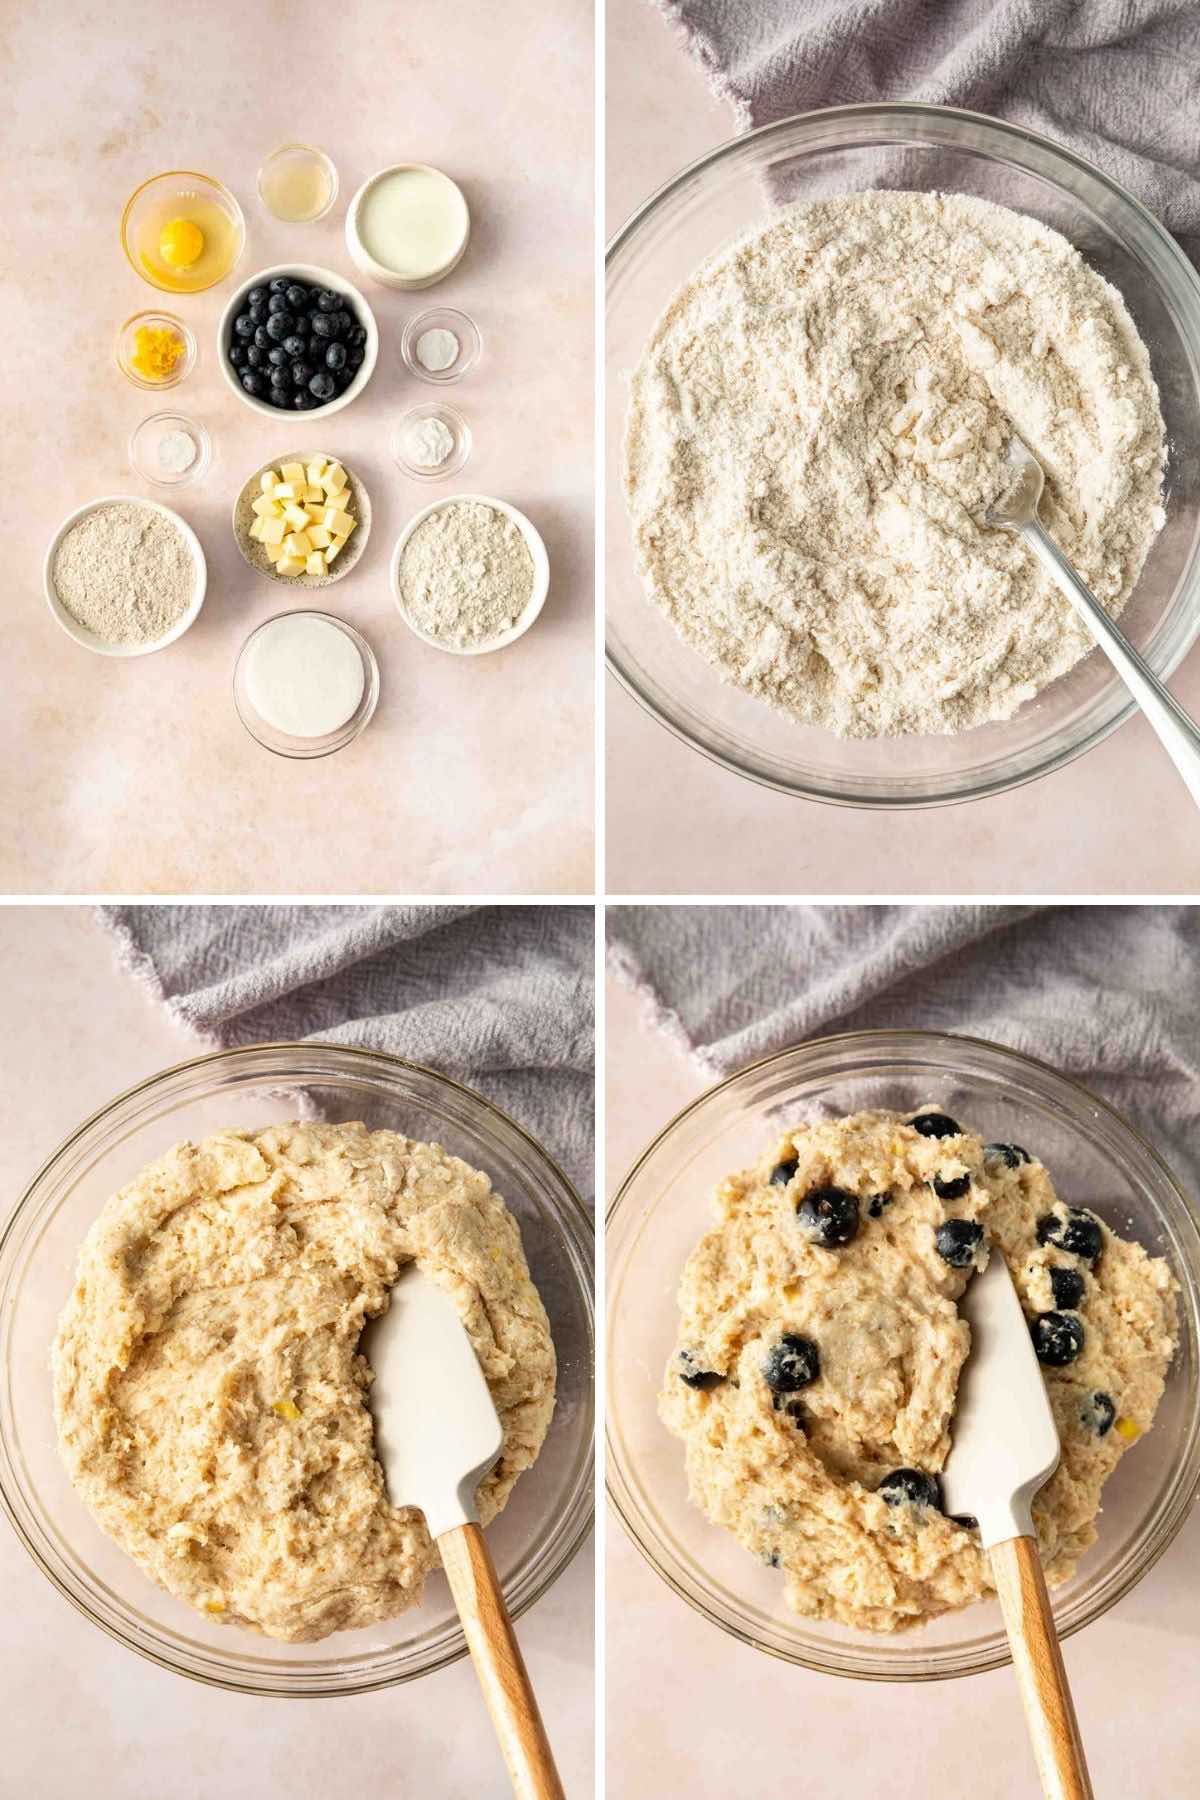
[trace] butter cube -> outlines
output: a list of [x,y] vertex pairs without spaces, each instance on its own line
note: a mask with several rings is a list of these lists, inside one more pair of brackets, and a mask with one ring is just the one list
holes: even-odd
[[251,525],[249,529],[249,536],[258,541],[263,541],[264,526],[264,522],[262,518],[256,518]]
[[317,549],[326,549],[332,541],[332,535],[327,528],[319,524],[315,524],[308,529],[309,542]]
[[282,542],[275,544],[265,543],[264,548],[267,556],[273,564],[277,564],[286,554]]
[[276,502],[268,494],[261,494],[252,501],[251,509],[256,515],[278,516],[279,510]]
[[308,463],[305,472],[307,482],[311,485],[318,485],[326,465],[326,460],[324,456],[316,456]]
[[353,529],[354,521],[349,515],[336,506],[330,506],[325,509],[322,521],[335,537],[346,535]]
[[287,483],[302,483],[305,478],[304,466],[296,461],[281,465],[282,480]]
[[299,500],[303,484],[299,484],[285,481],[278,484],[273,491],[273,498],[285,504]]
[[305,486],[303,498],[307,502],[320,502],[323,498],[323,490],[318,482],[307,481]]
[[261,541],[268,544],[278,544],[282,542],[285,536],[286,530],[285,521],[281,518],[263,518]]
[[275,564],[277,574],[284,576],[291,576],[303,574],[305,566],[304,558],[285,555]]
[[277,478],[274,470],[266,470],[260,477],[260,488],[263,495],[269,495],[276,485]]
[[304,530],[309,522],[309,516],[305,508],[297,502],[290,502],[283,508],[283,517],[293,530]]
[[339,553],[345,540],[343,539],[332,543],[325,549],[324,554],[327,565],[331,564]]
[[323,518],[325,508],[322,504],[307,503],[304,510],[307,518],[312,521],[316,522],[320,522]]
[[311,575],[322,575],[327,571],[324,557],[320,550],[312,550],[306,558],[306,574]]
[[284,538],[284,547],[290,557],[306,557],[311,549],[311,544],[306,531],[300,529]]
[[321,484],[327,493],[341,492],[348,486],[348,478],[344,469],[340,464],[335,462],[326,469],[321,479]]

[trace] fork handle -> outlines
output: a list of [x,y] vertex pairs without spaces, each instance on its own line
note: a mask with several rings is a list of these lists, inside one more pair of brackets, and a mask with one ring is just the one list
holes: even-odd
[[1049,1599],[1036,1538],[1022,1536],[994,1545],[990,1551],[991,1572],[1003,1613],[1032,1746],[1046,1800],[1093,1800],[1093,1793]]
[[1037,518],[1021,528],[1023,537],[1050,576],[1086,622],[1132,694],[1186,784],[1195,804],[1200,808],[1200,730],[1110,618]]

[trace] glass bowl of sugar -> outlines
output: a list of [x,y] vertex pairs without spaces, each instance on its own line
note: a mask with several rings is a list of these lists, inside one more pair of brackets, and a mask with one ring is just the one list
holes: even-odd
[[234,699],[239,718],[254,740],[273,753],[293,759],[310,759],[330,755],[355,740],[372,719],[379,697],[379,668],[371,647],[357,631],[336,616],[315,610],[295,610],[273,616],[249,635],[240,652],[234,672]]

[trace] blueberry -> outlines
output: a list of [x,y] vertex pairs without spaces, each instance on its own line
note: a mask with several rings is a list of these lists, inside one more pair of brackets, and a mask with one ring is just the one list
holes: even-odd
[[233,322],[233,332],[236,337],[244,341],[248,341],[254,336],[255,322],[248,313],[243,313],[236,316]]
[[815,1244],[830,1249],[846,1245],[854,1239],[859,1229],[859,1201],[857,1195],[835,1187],[823,1187],[812,1190],[803,1197],[797,1208],[797,1221],[804,1235]]
[[305,306],[309,298],[309,289],[295,282],[286,289],[286,302],[294,312]]
[[365,359],[365,351],[360,347],[353,347],[348,353],[348,368],[352,371],[357,371]]
[[268,302],[268,312],[273,315],[289,311],[290,303],[288,290],[276,290],[271,295]]
[[271,405],[281,408],[288,407],[290,403],[290,390],[283,387],[272,387],[266,397]]
[[931,1476],[915,1469],[904,1467],[887,1474],[880,1483],[877,1491],[886,1504],[893,1507],[905,1504],[942,1510],[942,1500],[940,1484],[936,1476]]
[[336,328],[336,335],[340,338],[345,338],[354,330],[356,323],[354,316],[347,309],[343,308],[333,315],[332,314]]
[[258,348],[265,351],[270,348],[273,341],[264,324],[254,328],[253,342]]
[[679,1352],[680,1372],[680,1379],[691,1388],[701,1391],[710,1391],[722,1383],[726,1378],[720,1373],[706,1369],[697,1363],[694,1353],[683,1349]]
[[1095,1391],[1085,1399],[1080,1412],[1081,1422],[1098,1437],[1104,1437],[1112,1426],[1116,1413],[1115,1405],[1110,1395],[1102,1391]]
[[934,1111],[920,1113],[910,1121],[912,1128],[925,1137],[939,1139],[961,1135],[961,1126],[947,1115]]
[[338,371],[346,366],[347,358],[347,351],[343,344],[334,341],[326,350],[325,361],[327,368],[333,371]]
[[358,325],[351,334],[350,341],[355,348],[360,348],[366,345],[368,334],[365,326]]
[[333,315],[319,312],[312,316],[311,323],[312,331],[315,336],[329,340],[335,337],[336,333]]
[[775,1165],[771,1172],[769,1179],[770,1185],[785,1186],[789,1183],[795,1173],[798,1166],[798,1158],[794,1156],[784,1159]]
[[976,1251],[983,1238],[983,1228],[974,1221],[963,1219],[951,1219],[943,1222],[937,1229],[935,1235],[935,1246],[938,1254],[951,1267],[961,1269],[969,1267],[974,1263]]
[[762,1366],[762,1373],[769,1388],[776,1394],[789,1394],[808,1386],[817,1379],[820,1373],[820,1359],[817,1345],[811,1339],[795,1334],[784,1334],[772,1348]]
[[264,323],[269,315],[269,308],[261,302],[248,306],[248,314],[255,325]]
[[235,344],[230,347],[228,355],[228,360],[233,367],[240,368],[246,365],[247,359],[247,347],[242,344]]
[[328,372],[319,371],[311,377],[307,389],[316,401],[324,402],[333,397],[336,390],[336,384],[332,376]]
[[1042,1216],[1037,1223],[1036,1232],[1038,1244],[1052,1243],[1061,1249],[1093,1263],[1099,1258],[1103,1245],[1102,1229],[1097,1220],[1083,1209],[1068,1207],[1065,1222],[1058,1214],[1050,1213]]
[[282,389],[289,388],[292,384],[291,375],[289,369],[283,366],[275,366],[270,373],[270,381],[273,388]]
[[268,298],[268,289],[261,287],[257,287],[250,290],[246,297],[247,306],[265,305]]
[[1084,1329],[1078,1318],[1069,1313],[1050,1311],[1038,1315],[1031,1321],[1030,1328],[1036,1354],[1041,1363],[1059,1368],[1072,1363],[1081,1352],[1084,1341]]
[[262,366],[266,359],[266,353],[254,343],[246,348],[245,356],[247,364],[254,369]]
[[984,1155],[986,1161],[1002,1160],[1008,1168],[1013,1169],[1023,1164],[1029,1164],[1033,1160],[1028,1152],[1017,1144],[993,1143],[985,1146]]
[[253,369],[249,369],[241,374],[241,383],[245,391],[253,397],[262,397],[266,394],[268,385],[264,376]]
[[333,313],[340,309],[341,296],[328,290],[317,291],[316,300],[316,307],[323,313]]
[[335,373],[334,377],[339,393],[344,392],[352,385],[356,372],[347,367]]
[[890,1193],[881,1193],[872,1197],[868,1204],[868,1213],[871,1218],[877,1219],[881,1217],[885,1208],[893,1202],[894,1196]]
[[282,345],[274,345],[267,353],[267,361],[273,367],[282,367],[288,360],[287,352]]
[[1085,1292],[1085,1284],[1082,1275],[1075,1270],[1055,1267],[1050,1270],[1050,1279],[1055,1309],[1064,1310],[1078,1310]]
[[293,394],[292,405],[297,410],[311,410],[316,404],[306,388]]
[[284,339],[282,347],[290,358],[294,360],[303,357],[306,351],[306,338],[298,332],[294,332]]
[[970,1174],[965,1174],[959,1177],[947,1178],[935,1177],[932,1182],[935,1193],[943,1200],[952,1200],[961,1198],[968,1193],[970,1186]]
[[294,323],[293,317],[288,311],[275,312],[268,320],[265,328],[271,342],[282,343],[283,339],[292,334]]
[[271,294],[282,293],[286,293],[286,289],[290,284],[290,278],[285,276],[277,276],[270,281],[269,286],[269,291]]
[[306,337],[305,354],[309,359],[318,362],[323,358],[325,349],[327,346],[326,341],[311,334]]
[[303,360],[297,360],[291,364],[290,374],[294,386],[306,388],[314,372],[312,366]]

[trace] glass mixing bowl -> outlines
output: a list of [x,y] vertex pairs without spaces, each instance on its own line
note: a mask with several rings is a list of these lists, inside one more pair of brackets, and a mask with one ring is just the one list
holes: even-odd
[[1045,138],[980,115],[914,104],[848,106],[790,118],[728,142],[690,166],[646,202],[614,239],[608,252],[606,418],[607,657],[614,675],[664,726],[721,765],[772,788],[850,806],[915,807],[980,798],[1048,773],[1098,743],[1133,713],[1132,702],[1102,653],[1096,650],[1008,720],[955,736],[849,741],[797,723],[738,689],[725,686],[646,595],[637,570],[621,475],[629,377],[670,298],[706,257],[768,219],[779,200],[812,199],[875,187],[959,192],[982,197],[1036,217],[1069,238],[1089,263],[1120,290],[1149,350],[1170,442],[1166,522],[1121,618],[1122,627],[1161,677],[1175,669],[1200,631],[1200,279],[1175,242],[1139,202],[1099,170]]
[[363,1691],[412,1679],[465,1655],[465,1644],[442,1572],[430,1576],[423,1603],[391,1621],[310,1644],[289,1645],[209,1621],[156,1587],[99,1528],[69,1482],[57,1450],[50,1381],[50,1344],[73,1281],[79,1243],[106,1199],[151,1159],[178,1141],[230,1126],[260,1127],[305,1113],[435,1140],[488,1174],[519,1221],[529,1265],[549,1316],[558,1359],[558,1399],[550,1432],[534,1467],[523,1475],[487,1537],[514,1617],[534,1603],[564,1569],[588,1532],[592,1513],[592,1225],[575,1191],[543,1149],[489,1101],[440,1074],[382,1053],[316,1043],[263,1045],[202,1056],[143,1081],[84,1122],[40,1170],[9,1220],[0,1243],[0,1499],[27,1549],[58,1590],[112,1637],[169,1669],[233,1691],[310,1697]]
[[826,1038],[780,1052],[730,1077],[692,1102],[655,1139],[625,1179],[608,1212],[607,1404],[610,1498],[635,1543],[665,1581],[708,1619],[755,1648],[823,1672],[880,1680],[943,1678],[997,1667],[1009,1658],[998,1605],[991,1599],[932,1621],[915,1632],[884,1637],[798,1617],[784,1607],[779,1574],[760,1566],[725,1529],[712,1525],[688,1499],[683,1448],[657,1418],[656,1400],[675,1335],[677,1285],[685,1260],[710,1220],[705,1203],[724,1174],[751,1163],[764,1141],[791,1122],[885,1106],[906,1112],[932,1102],[993,1141],[1023,1143],[1046,1164],[1063,1198],[1092,1208],[1115,1229],[1168,1259],[1180,1283],[1180,1343],[1153,1429],[1123,1458],[1105,1489],[1099,1540],[1051,1597],[1059,1634],[1065,1637],[1098,1617],[1138,1581],[1175,1536],[1200,1485],[1200,1235],[1195,1214],[1157,1153],[1104,1103],[1042,1063],[994,1043],[919,1031],[877,1031]]

